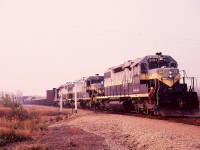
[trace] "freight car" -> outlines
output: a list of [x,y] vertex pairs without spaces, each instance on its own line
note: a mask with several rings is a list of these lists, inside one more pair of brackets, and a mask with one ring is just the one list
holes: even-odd
[[[107,110],[113,110],[134,111],[138,113],[142,112],[147,114],[154,113],[158,113],[162,115],[176,115],[195,114],[199,112],[199,103],[197,93],[194,88],[194,77],[186,77],[185,72],[181,78],[181,72],[178,68],[178,64],[172,57],[167,55],[164,55],[160,52],[153,55],[149,55],[136,59],[127,61],[117,66],[108,69],[104,72],[104,76],[91,76],[86,78],[82,78],[81,80],[74,82],[73,87],[73,93],[71,89],[71,98],[67,98],[65,101],[70,103],[74,103],[74,91],[78,92],[77,93],[77,99],[80,104],[82,108],[95,108]],[[151,88],[154,88],[154,94],[155,102],[153,103],[149,99],[149,93]],[[189,87],[186,82],[185,83],[186,79],[191,80],[191,84]],[[66,85],[67,87],[72,85]]]

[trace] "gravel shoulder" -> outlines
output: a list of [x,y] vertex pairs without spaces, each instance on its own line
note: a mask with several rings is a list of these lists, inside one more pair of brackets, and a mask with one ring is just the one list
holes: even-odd
[[50,126],[52,127],[67,126],[73,126],[79,128],[88,133],[91,133],[99,136],[103,138],[110,149],[184,149],[200,149],[200,127],[198,126],[189,125],[180,123],[176,123],[163,120],[159,120],[153,119],[130,116],[110,114],[94,113],[90,113],[86,114],[84,110],[80,110],[78,114],[75,114],[74,118],[58,124]]
[[33,136],[33,140],[13,144],[7,147],[7,149],[19,150],[22,149],[30,149],[30,144],[32,148],[34,147],[42,146],[43,149],[47,148],[51,150],[75,149],[76,150],[113,150],[146,149],[180,149],[184,150],[193,149],[200,149],[200,126],[197,126],[180,123],[171,122],[166,120],[161,120],[146,118],[135,116],[129,116],[117,114],[110,114],[90,111],[86,110],[79,109],[77,113],[71,114],[71,109],[64,109],[69,112],[67,117],[63,117],[67,119],[65,119],[49,126],[47,131],[44,132],[40,135]]

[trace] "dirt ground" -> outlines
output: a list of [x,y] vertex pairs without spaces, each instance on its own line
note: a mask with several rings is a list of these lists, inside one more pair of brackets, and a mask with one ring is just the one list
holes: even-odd
[[[116,114],[108,114],[97,112],[82,110],[78,110],[78,113],[71,115],[67,118],[61,121],[56,123],[49,126],[48,130],[43,132],[42,134],[33,136],[33,139],[28,141],[12,144],[6,147],[6,149],[18,150],[36,148],[40,149],[61,150],[67,149],[84,150],[102,150],[141,149],[200,149],[200,126],[191,125],[180,123],[172,122],[165,120],[160,120],[145,118],[134,116],[128,116]],[[69,114],[71,113],[71,109],[69,109]]]
[[50,129],[42,134],[42,135],[34,137],[32,140],[15,144],[12,145],[7,147],[7,149],[14,149],[12,150],[19,149],[33,149],[33,147],[36,147],[36,149],[41,149],[60,150],[76,150],[78,149],[83,150],[100,149],[104,150],[109,149],[104,139],[104,138],[94,134],[86,132],[79,128],[71,126],[69,127],[65,126],[61,127],[57,127],[49,128]]

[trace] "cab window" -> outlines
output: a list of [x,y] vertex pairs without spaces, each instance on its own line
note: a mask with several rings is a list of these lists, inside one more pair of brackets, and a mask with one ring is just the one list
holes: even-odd
[[176,68],[177,67],[176,63],[171,63],[170,66],[172,68]]
[[147,67],[146,63],[142,63],[141,66],[141,73],[147,73]]
[[133,75],[138,75],[139,74],[139,70],[138,65],[137,65],[133,67]]

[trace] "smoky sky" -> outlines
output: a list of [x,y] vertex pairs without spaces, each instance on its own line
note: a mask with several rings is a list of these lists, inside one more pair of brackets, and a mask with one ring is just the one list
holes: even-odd
[[188,76],[195,76],[200,80],[199,60],[200,52],[200,2],[197,0],[150,0],[83,0],[17,0],[0,0],[0,67],[1,71],[0,82],[0,91],[15,92],[20,89],[24,95],[45,95],[46,90],[58,87],[58,86],[67,82],[72,82],[82,77],[97,74],[103,75],[104,71],[111,67],[116,66],[126,61],[147,55],[154,54],[161,51],[163,54],[170,55],[178,62],[180,70],[186,70]]

